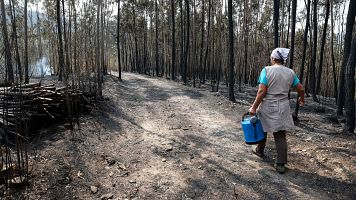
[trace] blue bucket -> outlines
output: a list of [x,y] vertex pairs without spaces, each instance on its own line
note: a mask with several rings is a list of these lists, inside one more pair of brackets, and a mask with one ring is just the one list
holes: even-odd
[[261,122],[258,118],[257,116],[252,116],[248,114],[250,113],[247,113],[242,116],[241,124],[244,135],[245,140],[246,144],[257,144],[266,140],[266,135],[263,130]]

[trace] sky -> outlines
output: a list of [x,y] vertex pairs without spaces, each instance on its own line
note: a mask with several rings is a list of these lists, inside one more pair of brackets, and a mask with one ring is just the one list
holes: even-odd
[[[43,2],[43,0],[36,0],[39,2],[33,3],[29,3],[28,5],[29,9],[36,11],[37,9],[37,5],[38,7],[39,12],[43,13],[45,12],[45,8]],[[117,8],[117,4],[113,4],[115,5],[111,5],[110,10],[113,10],[113,14],[111,15],[117,15],[117,9],[114,8]],[[75,2],[79,3],[79,7],[81,7],[83,3],[86,0],[78,0]],[[112,8],[114,9],[111,9]]]

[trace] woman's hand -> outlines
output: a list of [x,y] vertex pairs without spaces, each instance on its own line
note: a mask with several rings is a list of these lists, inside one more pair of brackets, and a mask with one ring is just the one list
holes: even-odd
[[300,82],[296,87],[296,91],[297,89],[298,94],[300,97],[298,99],[299,106],[304,106],[305,101],[304,100],[305,93],[304,88]]
[[256,113],[256,108],[251,107],[249,110],[250,115],[255,115]]
[[299,97],[298,102],[300,107],[304,106],[305,102],[304,99],[304,95],[303,97]]

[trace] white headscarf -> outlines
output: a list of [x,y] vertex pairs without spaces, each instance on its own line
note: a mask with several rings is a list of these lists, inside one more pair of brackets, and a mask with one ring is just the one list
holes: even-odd
[[277,48],[273,50],[271,54],[271,58],[274,58],[280,60],[286,61],[288,58],[288,54],[289,56],[290,49],[284,48]]

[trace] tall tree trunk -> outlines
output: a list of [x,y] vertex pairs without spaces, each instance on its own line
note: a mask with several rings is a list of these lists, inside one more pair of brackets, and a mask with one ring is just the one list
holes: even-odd
[[274,0],[274,10],[273,14],[274,30],[274,46],[276,49],[279,45],[279,33],[278,29],[279,30],[278,26],[279,20],[279,12],[280,0]]
[[323,66],[324,54],[324,50],[326,39],[327,28],[329,15],[330,11],[330,4],[329,0],[326,0],[325,5],[326,3],[326,7],[325,20],[323,29],[322,40],[320,52],[319,66],[318,71],[317,78],[316,93],[319,93],[320,91],[320,87],[322,72]]
[[[248,82],[248,47],[249,32],[248,25],[248,20],[247,16],[249,12],[248,11],[248,0],[245,0],[244,3],[244,38],[244,73],[244,84],[247,84]],[[277,31],[278,33],[278,30]]]
[[[58,46],[59,50],[58,48],[59,69],[59,73],[58,80],[61,81],[63,80],[64,62],[64,55],[63,51],[62,34],[61,24],[60,7],[60,0],[56,0],[56,5],[57,23],[58,41],[59,45]],[[26,60],[26,54],[25,56],[25,75],[26,77],[26,62],[28,61],[28,57]],[[26,78],[25,77],[25,82],[26,82]],[[27,73],[28,75],[28,70]]]
[[295,42],[295,36],[296,18],[297,0],[292,0],[292,6],[291,27],[291,47],[289,61],[289,68],[293,69],[294,61]]
[[[143,47],[143,63],[144,73],[147,75],[150,75],[150,69],[147,69],[147,33],[148,31],[147,26],[147,22],[146,15],[145,13],[143,18],[144,24],[144,30]],[[148,74],[147,73],[148,71]]]
[[135,57],[134,72],[135,70],[140,73],[141,73],[139,64],[138,51],[138,46],[137,35],[136,18],[136,0],[134,0],[133,7],[132,6],[133,12],[134,34],[135,51]]
[[37,22],[37,26],[38,42],[38,59],[42,59],[43,55],[42,45],[42,41],[41,26],[41,20],[39,16],[38,6],[37,4],[36,12]]
[[1,5],[2,23],[2,30],[5,55],[6,65],[6,84],[9,85],[13,83],[14,83],[14,76],[13,71],[12,58],[10,44],[8,38],[8,33],[6,20],[6,16],[4,0],[2,0],[0,1]]
[[289,47],[289,35],[291,22],[290,17],[291,19],[291,3],[292,2],[288,1],[288,12],[287,10],[288,14],[288,23],[287,27],[286,40],[286,47]]
[[235,102],[236,101],[234,95],[234,45],[233,26],[233,21],[232,17],[233,13],[232,0],[228,0],[228,18],[229,36],[229,100],[233,102]]
[[204,42],[204,37],[205,15],[205,0],[202,0],[202,4],[201,2],[202,8],[201,7],[202,17],[201,31],[201,35],[200,52],[199,67],[198,71],[199,71],[199,86],[200,88],[200,83],[202,83],[203,75],[202,71],[203,65],[203,58]]
[[317,29],[318,24],[317,21],[317,8],[318,0],[314,0],[313,3],[313,50],[311,63],[310,68],[310,80],[309,78],[310,84],[310,89],[314,101],[319,102],[316,95],[316,85],[315,74],[317,51],[317,38],[318,34]]
[[28,51],[28,14],[27,10],[28,0],[25,0],[24,5],[24,67],[25,83],[29,83],[29,74]]
[[172,23],[172,58],[171,75],[171,79],[174,80],[175,80],[175,64],[176,54],[175,50],[176,46],[175,39],[175,11],[174,0],[171,0],[171,15],[172,19],[171,17]]
[[97,80],[97,87],[98,85],[97,92],[97,96],[100,100],[102,97],[102,68],[100,58],[101,58],[100,54],[101,56],[100,35],[100,26],[101,22],[100,17],[102,2],[102,0],[98,0],[97,12],[96,31],[96,54]]
[[337,101],[337,84],[338,86],[337,79],[336,66],[335,62],[334,47],[334,25],[333,8],[333,0],[329,0],[330,4],[331,12],[331,31],[330,44],[330,48],[332,63],[333,74],[334,90],[334,97]]
[[194,47],[193,54],[193,62],[192,66],[193,74],[193,87],[196,87],[196,77],[197,69],[196,64],[197,66],[197,35],[198,31],[196,31],[197,18],[196,5],[196,0],[193,0],[193,17],[194,15],[193,22],[193,27],[192,25],[193,33],[193,49]]
[[80,69],[78,65],[78,54],[77,49],[78,35],[77,12],[75,2],[75,0],[73,0],[72,3],[74,15],[74,50],[73,48],[74,54],[74,68],[76,75],[78,79],[78,86],[80,86],[81,78]]
[[354,0],[350,0],[348,13],[347,18],[346,26],[346,30],[344,42],[344,52],[343,57],[340,74],[339,81],[338,98],[338,102],[337,115],[341,116],[343,115],[344,97],[344,88],[345,76],[344,78],[345,70],[350,51],[351,47],[351,43],[353,28],[355,22],[356,10],[356,1]]
[[345,132],[354,133],[355,127],[355,77],[356,57],[356,35],[353,39],[351,48],[348,60],[345,71],[345,95],[346,93],[345,102],[346,121],[345,128]]
[[184,17],[183,4],[183,0],[179,0],[180,12],[181,19],[180,20],[180,67],[179,69],[180,75],[183,75],[184,56],[184,24]]
[[120,46],[120,0],[118,0],[118,12],[117,16],[118,14],[117,23],[117,48],[118,64],[118,68],[119,78],[120,82],[122,80],[121,73],[122,69],[121,68]]
[[103,84],[103,75],[106,75],[107,73],[107,66],[105,60],[105,37],[106,39],[105,34],[106,22],[105,17],[103,13],[103,8],[105,5],[105,10],[107,5],[105,0],[103,4],[103,0],[101,0],[100,5],[100,41],[100,45],[101,51],[100,55],[101,69],[102,70],[101,81]]
[[[303,41],[302,62],[299,75],[300,82],[303,83],[304,72],[306,56],[306,52],[308,43],[308,29],[310,25],[310,8],[311,0],[308,0],[307,3],[307,10],[306,23],[305,28]],[[300,103],[296,102],[295,110],[293,114],[293,118],[296,119],[298,119],[299,105],[299,104]],[[299,99],[299,96],[298,97]]]
[[20,55],[19,50],[18,39],[17,30],[16,17],[15,4],[14,0],[10,0],[9,3],[10,3],[11,15],[12,22],[13,34],[15,41],[15,51],[16,55],[17,71],[19,75],[20,82],[22,82],[23,78],[23,74],[22,69]]
[[210,31],[211,27],[211,8],[212,10],[211,0],[209,0],[208,5],[208,18],[207,37],[205,53],[204,60],[203,77],[203,84],[205,84],[206,75],[207,61],[208,55],[209,53],[210,39],[211,41],[210,37],[211,29]]
[[158,50],[159,46],[158,43],[158,4],[157,0],[155,0],[155,62],[156,76],[159,76],[159,54]]
[[185,0],[186,10],[187,14],[186,19],[187,17],[186,38],[185,45],[186,43],[184,57],[183,76],[183,80],[185,84],[187,84],[187,80],[188,58],[189,49],[190,39],[190,9],[189,0]]
[[63,19],[63,37],[64,43],[65,59],[65,67],[64,65],[65,70],[63,71],[67,71],[69,72],[70,67],[69,52],[68,45],[68,41],[69,41],[67,37],[66,18],[65,13],[64,0],[62,0],[62,11],[63,17],[62,15]]

